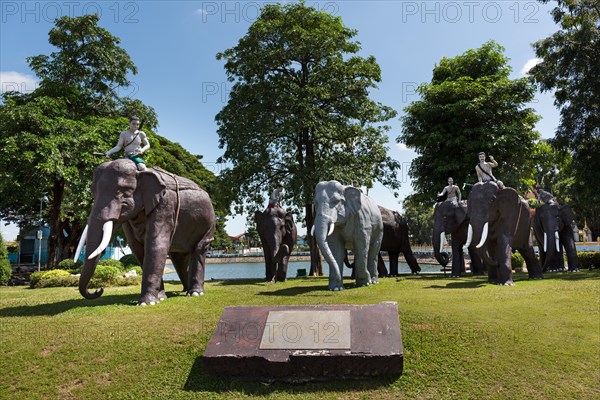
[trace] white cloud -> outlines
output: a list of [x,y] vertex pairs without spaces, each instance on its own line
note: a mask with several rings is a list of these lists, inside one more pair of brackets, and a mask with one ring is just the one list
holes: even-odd
[[194,10],[194,14],[199,15],[207,15],[207,11],[201,8]]
[[38,84],[37,80],[34,76],[13,71],[0,71],[0,93],[11,91],[15,91],[23,93],[28,93],[33,92],[37,88]]
[[532,68],[544,60],[540,59],[541,58],[532,58],[527,61],[521,70],[521,74],[523,75],[527,75],[531,69]]
[[401,143],[396,143],[396,146],[399,151],[407,151],[409,150],[407,146],[405,145],[407,144]]

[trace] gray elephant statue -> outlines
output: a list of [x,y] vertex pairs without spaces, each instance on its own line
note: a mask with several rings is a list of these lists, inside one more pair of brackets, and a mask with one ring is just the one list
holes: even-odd
[[297,238],[297,229],[291,213],[288,213],[280,207],[267,208],[264,212],[255,211],[255,220],[259,236],[262,244],[265,261],[265,274],[267,282],[276,281],[282,282],[286,280],[289,259]]
[[[445,234],[452,234],[451,246],[452,244],[452,266],[451,277],[460,277],[461,273],[465,271],[465,264],[463,247],[467,240],[469,221],[466,204],[462,202],[457,204],[449,201],[441,201],[436,204],[434,210],[434,223],[432,240],[435,259],[445,268],[449,261],[449,254],[444,250]],[[486,273],[481,259],[471,246],[468,250],[471,261],[471,271],[473,275],[481,275]]]
[[[390,269],[389,276],[398,276],[398,264],[399,254],[402,253],[413,274],[419,273],[421,269],[412,251],[409,240],[407,221],[395,211],[379,206],[383,222],[383,236],[380,251],[388,251]],[[388,274],[380,254],[379,265],[383,265],[383,269],[379,268],[378,272],[379,276],[384,276]]]
[[134,162],[125,158],[100,164],[94,172],[92,187],[94,201],[88,222],[77,249],[75,259],[78,258],[84,244],[86,245],[86,256],[79,283],[79,291],[86,299],[95,299],[103,294],[102,288],[90,294],[88,285],[103,252],[117,228],[122,225],[129,245],[143,268],[141,295],[138,305],[152,305],[166,298],[162,278],[168,254],[186,291],[191,296],[202,295],[204,291],[205,258],[207,250],[214,237],[215,215],[209,195],[192,181],[158,169],[138,171]]
[[539,247],[539,252],[543,271],[564,271],[564,265],[563,248],[567,258],[568,270],[571,272],[579,271],[579,265],[572,225],[574,224],[574,217],[571,208],[566,205],[545,204],[536,209],[534,220],[534,231]]
[[475,251],[481,258],[488,271],[488,282],[506,285],[513,285],[511,257],[513,250],[518,250],[524,258],[530,278],[535,279],[543,278],[542,270],[529,240],[530,224],[529,204],[512,188],[507,187],[501,190],[494,182],[479,183],[474,185],[468,199],[468,214],[470,219],[466,246],[475,246]]
[[381,213],[376,203],[357,188],[344,186],[337,181],[319,182],[315,190],[315,219],[312,231],[318,245],[329,266],[329,290],[340,290],[344,288],[342,278],[343,264],[346,253],[346,248],[353,250],[354,256],[356,282],[357,286],[364,286],[378,282],[377,261],[383,234],[383,225]]

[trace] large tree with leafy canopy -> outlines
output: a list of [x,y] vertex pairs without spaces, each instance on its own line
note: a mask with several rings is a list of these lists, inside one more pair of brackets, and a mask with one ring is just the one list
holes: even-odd
[[39,87],[33,92],[24,94],[15,92],[3,93],[0,108],[0,216],[23,227],[39,225],[40,200],[46,197],[49,203],[42,205],[42,219],[50,225],[49,252],[49,266],[53,267],[57,248],[62,258],[69,257],[80,236],[88,214],[91,200],[90,186],[94,167],[104,160],[93,155],[93,151],[104,152],[116,143],[119,131],[127,128],[127,115],[136,114],[143,120],[153,148],[147,157],[148,165],[160,165],[174,172],[191,178],[206,187],[214,182],[214,176],[202,167],[197,156],[190,155],[180,146],[152,133],[158,122],[154,110],[138,100],[118,97],[117,89],[129,85],[128,74],[136,72],[136,68],[124,49],[118,46],[119,40],[97,24],[99,19],[95,14],[75,18],[61,17],[49,34],[49,43],[58,48],[57,52],[28,58],[29,64],[40,80]]
[[412,161],[409,173],[413,180],[415,202],[429,205],[436,200],[436,195],[446,184],[448,177],[453,177],[456,184],[477,182],[475,166],[478,162],[478,153],[482,151],[499,161],[499,166],[494,169],[495,176],[509,186],[524,190],[532,177],[532,169],[525,167],[539,135],[533,128],[539,117],[526,104],[534,98],[535,87],[527,78],[509,79],[511,69],[503,47],[492,40],[478,48],[469,50],[463,54],[452,58],[445,57],[434,67],[431,82],[420,85],[418,89],[421,98],[404,109],[402,134],[396,139],[416,151],[419,155]]
[[[396,115],[394,110],[372,100],[369,95],[381,78],[380,69],[373,56],[364,58],[356,55],[361,45],[353,40],[357,32],[344,26],[341,19],[301,3],[266,5],[247,33],[235,46],[217,55],[218,59],[223,59],[228,77],[234,84],[227,104],[216,117],[221,148],[225,149],[220,161],[230,165],[221,175],[225,191],[234,202],[238,213],[264,207],[265,199],[276,182],[281,182],[287,191],[284,200],[299,217],[304,210],[306,227],[309,233],[314,221],[313,206],[314,188],[319,181],[333,179],[348,183],[355,179],[367,185],[377,180],[393,188],[398,188],[397,172],[399,164],[387,156],[386,121]],[[310,240],[312,259],[311,274],[321,274],[321,264],[314,240]]]
[[[600,167],[600,88],[600,64],[598,60],[600,52],[600,2],[596,0],[556,0],[557,5],[551,13],[554,20],[561,28],[549,37],[532,44],[541,62],[529,71],[534,80],[538,83],[542,91],[554,91],[556,106],[560,109],[561,118],[555,137],[551,142],[553,146],[560,149],[565,148],[572,152],[572,169],[574,180],[571,190],[572,194],[572,203],[580,220],[586,217],[595,236],[600,235],[600,193],[596,184]],[[550,0],[539,0],[547,4]]]

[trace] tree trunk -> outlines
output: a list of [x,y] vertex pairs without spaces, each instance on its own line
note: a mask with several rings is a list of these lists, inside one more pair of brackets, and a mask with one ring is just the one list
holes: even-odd
[[55,180],[52,189],[52,203],[49,211],[48,220],[50,231],[47,244],[48,252],[47,269],[54,269],[56,265],[56,249],[59,242],[59,236],[62,232],[60,220],[60,212],[64,194],[64,187],[65,183],[64,180]]

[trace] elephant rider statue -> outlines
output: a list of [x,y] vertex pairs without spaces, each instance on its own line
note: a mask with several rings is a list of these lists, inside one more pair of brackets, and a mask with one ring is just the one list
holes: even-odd
[[136,116],[131,116],[129,120],[129,129],[121,132],[119,138],[117,145],[113,148],[107,151],[104,155],[108,158],[113,154],[122,149],[124,150],[125,157],[130,159],[135,163],[138,170],[142,171],[146,170],[145,161],[140,157],[142,153],[149,149],[150,145],[148,141],[147,136],[143,131],[139,130],[140,124],[140,119]]
[[498,162],[494,160],[494,157],[490,155],[490,162],[486,162],[486,156],[485,152],[480,152],[478,155],[479,159],[479,163],[475,167],[479,183],[480,182],[484,183],[492,181],[496,183],[500,189],[504,188],[503,182],[495,178],[492,173],[492,168],[498,167]]
[[546,191],[541,188],[542,187],[536,186],[533,191],[536,195],[537,200],[541,204],[548,204],[553,205],[558,203],[552,193]]
[[269,199],[268,208],[281,207],[281,201],[284,191],[283,185],[281,183],[277,183],[275,188],[272,193]]
[[438,199],[446,197],[444,201],[452,202],[451,203],[457,205],[461,202],[461,192],[458,186],[454,184],[453,178],[451,176],[448,180],[448,186],[444,187],[441,193],[438,194]]

